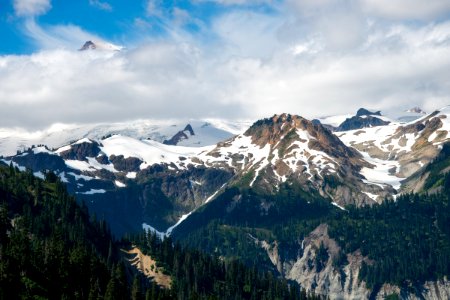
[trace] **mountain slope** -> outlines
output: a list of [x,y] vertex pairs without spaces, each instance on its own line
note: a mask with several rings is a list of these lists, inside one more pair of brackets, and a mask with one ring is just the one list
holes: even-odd
[[23,151],[33,146],[44,145],[51,149],[56,149],[67,145],[84,138],[95,140],[99,140],[114,135],[120,135],[140,140],[153,140],[161,143],[165,140],[169,139],[189,123],[196,134],[196,136],[183,141],[178,145],[195,147],[212,145],[229,138],[244,131],[248,126],[249,122],[229,122],[218,120],[180,121],[142,120],[137,121],[107,124],[89,124],[85,125],[67,124],[56,124],[44,130],[34,132],[21,129],[9,128],[0,128],[0,155],[7,156],[14,155],[19,151]]
[[[394,123],[384,126],[354,130],[336,134],[347,146],[352,147],[360,151],[368,161],[376,165],[376,169],[366,171],[367,177],[373,176],[372,182],[377,183],[391,183],[396,189],[400,189],[401,181],[411,176],[421,168],[432,161],[438,154],[443,143],[450,141],[450,131],[449,106],[409,123]],[[411,191],[412,186],[406,186],[401,189],[407,191]]]
[[[259,272],[254,268],[249,268],[235,260],[222,261],[208,254],[183,248],[178,245],[174,245],[170,239],[159,241],[155,235],[143,233],[133,238],[134,246],[124,238],[120,243],[113,241],[104,220],[99,222],[90,218],[85,207],[79,207],[74,198],[68,195],[63,185],[53,173],[47,173],[45,181],[35,177],[31,172],[22,172],[12,167],[8,167],[0,163],[0,299],[143,299],[189,299],[193,297],[197,299],[225,298],[244,299],[258,298],[271,299],[321,299],[317,297],[308,297],[305,292],[300,292],[299,286],[276,278],[272,274]],[[136,264],[140,258],[152,261],[155,272],[163,272],[157,278],[166,281],[153,283],[154,278],[147,276],[150,272],[142,272]],[[129,253],[123,249],[119,252],[119,247],[132,248]],[[129,257],[136,252],[140,257]],[[192,273],[193,269],[202,271]],[[166,288],[158,287],[158,283]]]
[[373,204],[373,195],[378,195],[383,198],[395,192],[392,188],[366,185],[359,171],[371,166],[357,151],[344,145],[335,135],[321,125],[312,122],[301,117],[284,114],[255,122],[245,133],[223,143],[219,143],[215,149],[198,157],[208,166],[218,166],[224,168],[232,168],[238,174],[234,181],[263,190],[270,193],[276,192],[278,186],[284,182],[299,182],[307,192],[317,191],[324,197],[328,197],[340,205],[353,204]]

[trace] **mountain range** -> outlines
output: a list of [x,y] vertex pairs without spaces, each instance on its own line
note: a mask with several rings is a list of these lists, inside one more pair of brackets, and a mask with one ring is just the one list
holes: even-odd
[[394,295],[442,299],[450,294],[450,283],[442,276],[425,276],[420,280],[405,278],[401,281],[368,278],[360,271],[376,264],[368,249],[365,253],[362,245],[350,246],[341,244],[351,238],[337,229],[336,224],[346,225],[350,222],[361,224],[354,211],[371,214],[365,210],[385,212],[396,211],[389,203],[410,203],[409,193],[436,195],[445,191],[445,174],[449,169],[447,149],[450,138],[450,108],[446,107],[427,115],[415,108],[407,120],[403,116],[397,120],[388,119],[378,111],[359,109],[355,115],[338,116],[309,120],[297,115],[282,114],[259,120],[251,124],[247,122],[235,123],[212,120],[177,123],[148,121],[112,124],[76,125],[56,125],[47,130],[33,133],[18,130],[2,129],[0,133],[0,152],[3,162],[23,170],[31,169],[35,176],[43,178],[50,171],[54,172],[80,202],[84,202],[92,213],[108,222],[116,236],[150,229],[162,238],[169,236],[185,244],[225,256],[236,256],[297,282],[306,290],[336,298],[356,299]]

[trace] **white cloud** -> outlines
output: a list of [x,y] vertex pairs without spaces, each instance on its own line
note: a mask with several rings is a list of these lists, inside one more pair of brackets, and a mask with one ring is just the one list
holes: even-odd
[[450,13],[450,1],[446,0],[361,0],[362,6],[368,14],[394,19],[402,19],[428,20]]
[[163,17],[162,5],[162,0],[148,0],[146,3],[145,11],[148,17],[149,16]]
[[105,11],[112,11],[113,9],[111,5],[107,2],[106,1],[94,0],[89,0],[89,4],[92,6]]
[[[22,125],[28,127],[43,126],[58,122],[79,122],[120,121],[138,118],[200,118],[204,117],[241,118],[259,118],[282,112],[299,114],[310,118],[322,115],[351,112],[362,106],[383,110],[402,109],[416,105],[431,110],[450,102],[450,35],[450,22],[441,24],[428,25],[418,29],[395,27],[388,31],[381,30],[372,32],[369,43],[358,51],[349,53],[331,52],[317,46],[319,42],[311,38],[310,42],[301,45],[303,50],[295,53],[281,44],[273,49],[273,55],[261,57],[256,49],[243,47],[248,55],[235,55],[236,50],[231,47],[220,47],[226,44],[244,45],[241,38],[222,36],[220,44],[202,46],[194,43],[156,42],[141,46],[132,51],[116,53],[90,51],[84,52],[61,50],[44,51],[28,56],[0,56],[0,113],[1,127]],[[257,33],[265,26],[256,25]],[[217,24],[222,31],[228,26]],[[273,31],[266,31],[266,35],[275,35]],[[268,42],[256,42],[261,46]]]
[[[251,11],[244,6],[229,8],[204,23],[180,8],[162,10],[161,0],[149,0],[146,4],[146,13],[150,18],[138,18],[134,19],[135,38],[156,24],[167,30],[167,37],[155,39],[144,35],[145,44],[128,45],[129,51],[113,53],[95,51],[81,52],[76,51],[85,41],[102,39],[76,26],[43,26],[30,17],[24,23],[25,32],[43,51],[30,55],[0,57],[0,127],[11,126],[41,127],[56,122],[75,123],[79,122],[120,121],[139,118],[260,118],[283,112],[295,113],[308,117],[351,112],[362,106],[383,110],[401,110],[417,105],[429,111],[450,103],[450,21],[430,22],[403,22],[399,19],[383,21],[389,15],[372,10],[367,14],[369,0],[293,0],[276,8],[276,12]],[[199,32],[193,33],[183,28],[185,23],[199,22]]]
[[50,0],[13,0],[13,5],[16,15],[21,16],[27,17],[31,17],[44,14],[49,10],[51,9],[51,5]]

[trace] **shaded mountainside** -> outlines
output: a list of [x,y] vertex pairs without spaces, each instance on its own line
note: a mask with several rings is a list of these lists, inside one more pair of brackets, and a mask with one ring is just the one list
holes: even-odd
[[[392,123],[388,125],[334,133],[318,123],[293,115],[286,114],[276,115],[256,122],[245,132],[212,146],[195,148],[161,144],[155,141],[122,135],[110,135],[97,139],[82,139],[57,149],[50,149],[45,146],[32,147],[16,155],[4,158],[7,163],[12,162],[20,167],[31,168],[36,176],[43,176],[45,170],[51,169],[67,184],[69,192],[84,200],[92,212],[110,222],[113,232],[119,236],[126,232],[140,231],[144,223],[161,232],[166,232],[190,214],[209,202],[227,188],[235,186],[250,188],[267,195],[276,195],[284,183],[300,185],[305,193],[317,195],[342,208],[350,204],[358,206],[379,204],[387,198],[392,199],[398,191],[410,191],[411,186],[406,179],[428,163],[438,155],[440,146],[448,140],[449,127],[446,108],[418,120],[407,124]],[[197,130],[209,130],[210,125],[206,123],[201,126],[187,126],[180,132],[193,138],[197,136]],[[357,114],[359,119],[372,115],[379,117],[380,113],[360,109]],[[128,131],[121,127],[122,132]]]
[[399,296],[410,299],[446,299],[450,294],[450,283],[446,280],[450,274],[450,204],[450,175],[444,175],[442,192],[431,196],[409,194],[398,197],[396,201],[386,201],[376,206],[359,208],[348,206],[346,212],[335,208],[319,197],[313,198],[302,193],[301,189],[286,186],[275,196],[260,195],[250,190],[229,189],[210,204],[194,214],[174,230],[172,237],[191,247],[198,247],[215,254],[232,257],[237,257],[250,264],[257,263],[263,268],[275,271],[286,278],[296,281],[308,291],[329,296],[333,299],[380,299],[386,296]]
[[[236,299],[320,299],[300,291],[298,285],[276,278],[270,273],[263,273],[254,268],[249,268],[235,260],[223,261],[202,252],[189,250],[173,244],[169,238],[161,242],[154,234],[143,234],[132,239],[144,252],[123,238],[120,243],[112,240],[107,225],[104,221],[97,222],[89,216],[86,207],[78,205],[73,197],[69,196],[63,185],[53,173],[47,173],[44,180],[34,177],[31,172],[21,172],[13,167],[0,166],[0,299],[145,299],[223,299],[232,297]],[[144,270],[146,266],[153,269]]]
[[[295,115],[283,114],[257,121],[245,132],[212,146],[195,148],[169,145],[123,135],[112,135],[97,139],[82,139],[57,149],[38,146],[2,159],[19,167],[33,169],[26,174],[46,178],[48,169],[54,170],[53,183],[60,186],[55,177],[59,177],[80,202],[84,202],[97,219],[109,221],[114,234],[119,237],[128,232],[142,232],[143,225],[156,233],[133,238],[134,245],[126,242],[120,259],[147,274],[144,261],[171,278],[171,290],[157,289],[166,296],[207,295],[229,298],[236,294],[238,298],[285,297],[298,291],[286,282],[274,280],[273,273],[296,282],[307,291],[336,298],[360,299],[389,297],[444,299],[450,292],[448,286],[450,247],[448,228],[450,223],[448,177],[449,107],[410,123],[398,123],[334,133],[320,124]],[[225,271],[242,267],[230,264],[236,257],[249,267],[256,265],[261,269],[255,273],[243,271],[248,278],[239,277],[232,287]],[[207,251],[207,255],[172,246],[171,239],[157,242],[156,235],[163,237],[170,236],[184,246]],[[200,273],[209,269],[208,264],[220,285],[214,285]],[[378,113],[360,110],[357,118],[380,117]],[[140,278],[141,284],[151,289],[148,280]],[[406,194],[415,187],[418,195]]]

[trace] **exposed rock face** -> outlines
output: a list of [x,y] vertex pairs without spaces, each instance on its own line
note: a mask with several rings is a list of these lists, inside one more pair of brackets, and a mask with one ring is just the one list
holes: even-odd
[[11,156],[11,160],[21,166],[23,166],[32,170],[35,172],[50,170],[57,171],[63,171],[67,169],[67,167],[64,161],[61,157],[53,155],[43,152],[39,153],[35,153],[31,151],[28,151],[25,156],[24,154],[12,157]]
[[191,166],[185,170],[171,170],[168,165],[154,165],[138,173],[134,181],[124,178],[122,179],[128,186],[104,193],[92,195],[79,194],[79,198],[86,201],[90,211],[103,216],[111,225],[112,231],[119,236],[127,232],[137,232],[141,230],[144,222],[162,232],[178,221],[181,216],[190,212],[204,204],[206,200],[217,192],[234,174],[226,170]]
[[[348,263],[343,269],[339,270],[334,267],[332,261],[339,253],[340,249],[336,242],[328,236],[328,229],[327,225],[323,224],[317,228],[307,237],[301,242],[302,250],[300,255],[293,263],[291,268],[285,270],[286,278],[297,281],[304,288],[309,292],[314,292],[317,294],[326,295],[333,299],[369,299],[370,291],[366,288],[365,283],[358,280],[359,270],[363,260],[367,260],[358,252],[352,254],[347,256]],[[319,248],[322,244],[328,254],[328,258],[319,268],[317,257]]]
[[94,50],[98,47],[96,45],[94,42],[90,41],[86,41],[84,45],[79,49],[79,51]]
[[364,116],[371,116],[369,115],[377,116],[381,116],[381,112],[380,111],[372,112],[364,108],[360,108],[360,110],[359,108],[356,115],[357,117]]
[[[328,225],[322,224],[307,236],[299,245],[300,250],[297,258],[283,259],[279,254],[280,252],[279,245],[275,243],[271,245],[264,241],[255,241],[259,246],[266,250],[269,257],[272,262],[283,276],[289,279],[297,281],[301,286],[309,292],[313,292],[317,294],[325,295],[331,299],[384,299],[388,296],[396,294],[403,299],[431,299],[435,300],[450,299],[450,282],[446,279],[435,282],[427,282],[420,286],[412,286],[404,288],[389,284],[384,284],[378,291],[373,291],[367,288],[365,282],[359,281],[358,277],[362,262],[370,263],[369,259],[362,256],[359,251],[347,255],[347,264],[339,268],[333,265],[333,260],[341,250],[336,242],[328,236]],[[321,246],[325,248],[328,256],[325,261],[321,262],[318,259],[318,253]]]
[[63,159],[76,160],[85,161],[87,157],[96,157],[100,152],[101,151],[99,147],[100,146],[97,142],[93,141],[89,141],[71,145],[69,150],[64,151],[60,153],[60,155]]
[[124,158],[124,156],[122,155],[114,156],[116,155],[111,155],[109,159],[114,166],[115,169],[119,171],[128,172],[137,172],[140,170],[140,166],[143,162],[143,161],[137,158],[133,157]]
[[151,257],[142,253],[140,249],[136,247],[132,247],[131,249],[121,249],[122,255],[127,263],[129,264],[133,271],[137,271],[153,281],[161,287],[170,289],[172,282],[172,278],[168,275],[164,274],[164,270],[162,267],[158,267],[155,260]]
[[364,192],[375,194],[385,197],[396,192],[391,188],[387,187],[383,188],[375,185],[371,186],[364,184],[363,179],[359,172],[362,168],[371,166],[357,151],[348,147],[330,131],[319,124],[315,124],[301,117],[287,114],[282,114],[258,121],[251,126],[244,134],[222,143],[202,158],[207,166],[216,166],[235,169],[237,174],[236,181],[240,181],[244,178],[249,178],[247,184],[274,194],[281,182],[299,182],[307,192],[318,192],[324,197],[330,198],[340,205],[344,206],[348,204],[362,205],[375,203]]
[[176,145],[181,141],[187,139],[189,139],[189,136],[194,136],[195,134],[193,129],[191,125],[189,123],[183,130],[176,133],[171,139],[163,141],[163,144],[170,145]]

